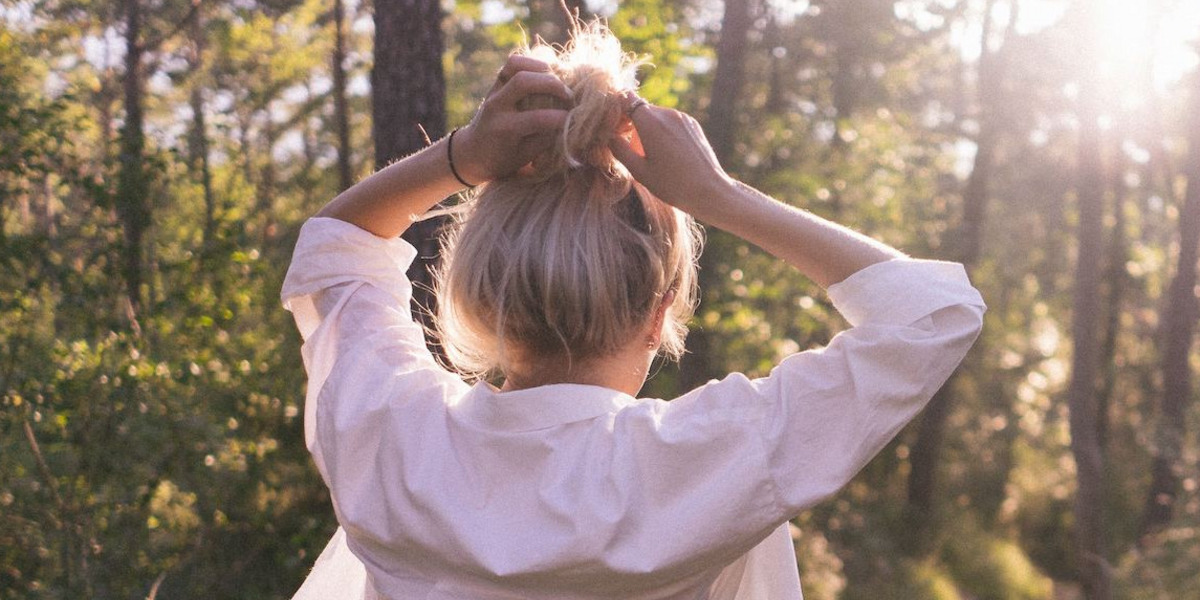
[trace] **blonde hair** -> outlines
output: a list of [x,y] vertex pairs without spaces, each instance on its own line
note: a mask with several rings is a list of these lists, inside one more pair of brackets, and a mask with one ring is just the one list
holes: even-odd
[[[436,277],[438,304],[436,329],[450,363],[465,375],[479,376],[509,367],[517,356],[532,363],[566,360],[567,368],[623,349],[647,328],[664,297],[675,293],[664,317],[660,351],[675,360],[683,353],[687,322],[696,306],[696,259],[702,239],[692,218],[659,200],[635,182],[607,148],[614,135],[628,135],[630,127],[623,114],[623,94],[636,88],[635,72],[641,61],[621,50],[618,40],[600,23],[577,24],[569,44],[557,50],[540,42],[518,51],[551,63],[553,72],[573,91],[573,102],[559,142],[534,162],[534,171],[483,184],[445,233],[443,265]],[[531,97],[524,108],[549,106],[561,101],[546,97]]]

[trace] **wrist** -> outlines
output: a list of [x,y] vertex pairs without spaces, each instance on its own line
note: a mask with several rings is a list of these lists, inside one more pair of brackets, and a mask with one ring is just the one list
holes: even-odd
[[491,179],[486,172],[477,157],[476,147],[473,128],[467,125],[453,130],[447,138],[447,153],[452,173],[461,184],[468,187],[474,187],[486,182]]
[[730,220],[738,217],[745,199],[744,184],[722,173],[722,176],[709,179],[688,194],[689,202],[687,206],[679,206],[684,210],[703,223],[724,229],[728,228]]

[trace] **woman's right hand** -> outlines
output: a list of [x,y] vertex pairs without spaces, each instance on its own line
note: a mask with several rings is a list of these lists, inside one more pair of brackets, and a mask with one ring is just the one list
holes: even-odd
[[[734,183],[720,165],[698,122],[686,113],[648,104],[633,107],[630,118],[634,127],[633,139],[628,142],[617,136],[609,146],[613,154],[630,172],[634,178],[658,198],[704,221],[705,208],[720,198],[727,197],[729,189]],[[631,102],[636,102],[636,96],[630,95]]]
[[[510,56],[498,75],[497,80],[470,123],[462,128],[454,146],[455,159],[461,174],[470,182],[476,184],[511,175],[527,165],[555,142],[568,114],[566,109],[572,98],[572,91],[552,72],[550,64],[532,57],[515,54]],[[540,95],[559,103],[555,107],[524,110],[523,103]]]
[[775,200],[729,177],[720,166],[698,123],[691,117],[679,111],[648,105],[634,106],[630,114],[635,130],[632,141],[615,140],[610,146],[614,156],[628,168],[634,178],[660,199],[688,213],[706,224],[716,226],[755,244],[789,263],[823,287],[827,287],[872,264],[902,256],[897,250],[841,226]]

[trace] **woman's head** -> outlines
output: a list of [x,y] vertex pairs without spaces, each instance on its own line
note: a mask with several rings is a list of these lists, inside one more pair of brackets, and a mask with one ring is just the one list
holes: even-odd
[[[583,26],[560,51],[540,43],[522,51],[551,64],[555,74],[573,91],[574,99],[561,138],[526,173],[481,185],[469,207],[447,232],[443,267],[438,278],[438,332],[451,362],[464,373],[481,374],[489,371],[555,365],[570,369],[613,354],[647,338],[648,329],[663,310],[663,326],[649,337],[661,340],[661,352],[675,359],[682,354],[686,327],[695,305],[696,256],[699,249],[699,232],[691,218],[655,198],[636,183],[607,149],[613,136],[629,134],[624,95],[636,87],[634,73],[639,63],[621,50],[616,38],[598,23]],[[533,97],[525,108],[556,105],[562,101]]]

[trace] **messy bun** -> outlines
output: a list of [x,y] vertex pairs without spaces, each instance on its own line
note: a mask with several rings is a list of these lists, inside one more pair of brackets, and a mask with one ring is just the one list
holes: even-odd
[[[450,362],[464,374],[479,375],[512,367],[515,360],[537,364],[565,359],[566,369],[615,353],[643,334],[661,300],[673,291],[661,334],[661,352],[674,359],[682,355],[687,322],[695,308],[695,262],[700,237],[691,218],[657,199],[636,183],[608,149],[614,135],[628,135],[630,127],[623,114],[623,94],[636,88],[635,72],[641,62],[621,50],[618,40],[601,23],[577,24],[569,43],[559,50],[540,42],[519,51],[551,64],[553,72],[574,92],[560,141],[534,162],[532,171],[480,185],[469,206],[447,230],[443,266],[437,277],[438,333]],[[524,109],[561,105],[562,100],[537,96],[527,99]]]

